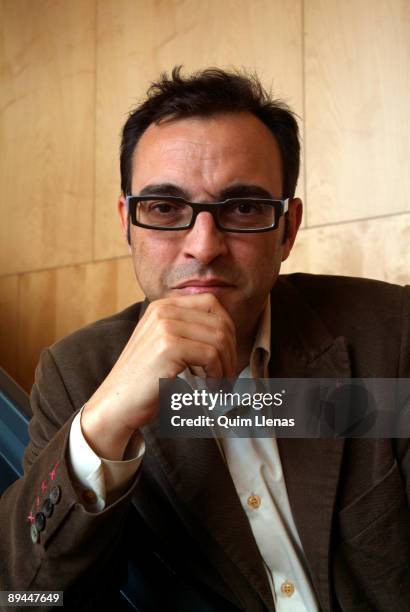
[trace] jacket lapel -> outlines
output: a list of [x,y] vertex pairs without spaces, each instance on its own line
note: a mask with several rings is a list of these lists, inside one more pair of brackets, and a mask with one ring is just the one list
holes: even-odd
[[[199,545],[222,578],[222,583],[213,582],[210,586],[216,589],[221,595],[249,612],[262,610],[260,597],[268,610],[274,611],[273,599],[263,562],[230,475],[217,444],[214,439],[169,439],[161,438],[159,432],[159,422],[157,419],[142,429],[147,448],[142,471],[151,472],[160,483],[182,521],[186,524],[187,530],[193,534]],[[144,508],[144,499],[142,495],[135,501],[139,510],[150,522],[154,530],[152,509]],[[149,303],[146,299],[142,305],[139,318],[143,315]],[[157,515],[157,520],[161,522],[164,519]]]
[[[159,438],[159,422],[155,421],[142,429],[149,451],[145,468],[159,476],[176,510],[223,579],[228,588],[215,585],[220,594],[247,610],[259,610],[256,592],[269,610],[275,610],[265,568],[248,522],[237,495],[231,478],[215,441],[211,439],[176,440]],[[344,439],[302,439],[278,438],[278,445],[290,504],[298,530],[314,585],[323,610],[331,611],[329,556],[331,525],[344,443]],[[270,376],[275,378],[350,377],[351,373],[346,341],[343,337],[332,338],[318,317],[291,283],[281,277],[272,292],[272,354],[269,366]],[[149,302],[144,301],[140,317]]]
[[[278,446],[290,504],[319,601],[324,612],[332,610],[329,569],[330,540],[333,515],[345,439],[316,439],[278,438]],[[272,358],[270,364],[270,377],[331,378],[348,378],[352,375],[346,339],[342,337],[333,338],[324,327],[322,322],[291,283],[284,279],[272,296]]]
[[218,589],[221,594],[247,611],[262,610],[261,602],[257,602],[256,592],[269,610],[275,610],[265,569],[247,519],[235,490],[230,474],[225,465],[217,445],[213,439],[191,439],[177,440],[160,438],[158,423],[153,423],[143,429],[143,435],[150,449],[151,467],[156,473],[161,472],[161,480],[174,507],[183,521],[226,584],[229,589]]

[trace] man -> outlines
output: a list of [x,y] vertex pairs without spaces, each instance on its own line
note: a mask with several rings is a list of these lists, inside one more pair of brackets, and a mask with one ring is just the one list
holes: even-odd
[[124,127],[121,151],[122,194],[118,206],[123,232],[128,239],[137,278],[148,300],[72,334],[43,352],[32,391],[31,442],[25,453],[25,475],[5,492],[0,504],[1,589],[64,590],[66,605],[95,611],[106,604],[123,579],[127,558],[131,559],[129,578],[139,610],[314,611],[401,611],[410,610],[409,529],[409,453],[407,440],[313,439],[162,439],[158,432],[158,379],[180,376],[195,385],[195,375],[208,378],[259,377],[405,377],[410,375],[410,290],[376,281],[299,274],[278,278],[281,262],[289,256],[302,218],[302,202],[294,197],[299,167],[298,127],[289,108],[270,99],[254,77],[210,69],[184,79],[176,68],[169,79],[166,75],[149,89],[147,100],[131,114]]

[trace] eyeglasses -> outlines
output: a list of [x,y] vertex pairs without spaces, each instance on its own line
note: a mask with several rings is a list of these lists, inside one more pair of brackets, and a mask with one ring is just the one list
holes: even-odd
[[125,201],[133,224],[143,228],[170,231],[186,230],[192,228],[199,213],[204,212],[210,212],[218,229],[228,232],[249,233],[263,232],[277,229],[280,218],[288,211],[289,199],[243,198],[231,198],[222,202],[210,203],[199,203],[189,202],[180,197],[151,195],[147,196],[127,195]]

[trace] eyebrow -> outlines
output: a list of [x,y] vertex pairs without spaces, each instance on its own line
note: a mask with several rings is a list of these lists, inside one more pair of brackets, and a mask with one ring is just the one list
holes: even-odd
[[[266,189],[258,185],[243,183],[237,183],[221,190],[217,195],[219,201],[234,197],[258,197],[272,199],[273,197],[271,193]],[[145,186],[138,195],[164,195],[184,198],[186,200],[190,199],[189,193],[180,186],[170,183],[159,183],[157,184],[150,184]]]

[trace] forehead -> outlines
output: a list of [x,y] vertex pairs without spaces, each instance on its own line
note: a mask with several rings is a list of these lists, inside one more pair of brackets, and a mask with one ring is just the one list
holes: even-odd
[[280,196],[282,182],[281,157],[277,141],[267,127],[254,115],[246,112],[217,115],[205,118],[199,117],[166,120],[158,124],[151,124],[143,134],[134,152],[133,165],[133,192],[136,193],[149,183],[167,182],[181,184],[193,192],[216,192],[228,184],[239,182],[250,182],[258,184],[275,193],[275,198]]

